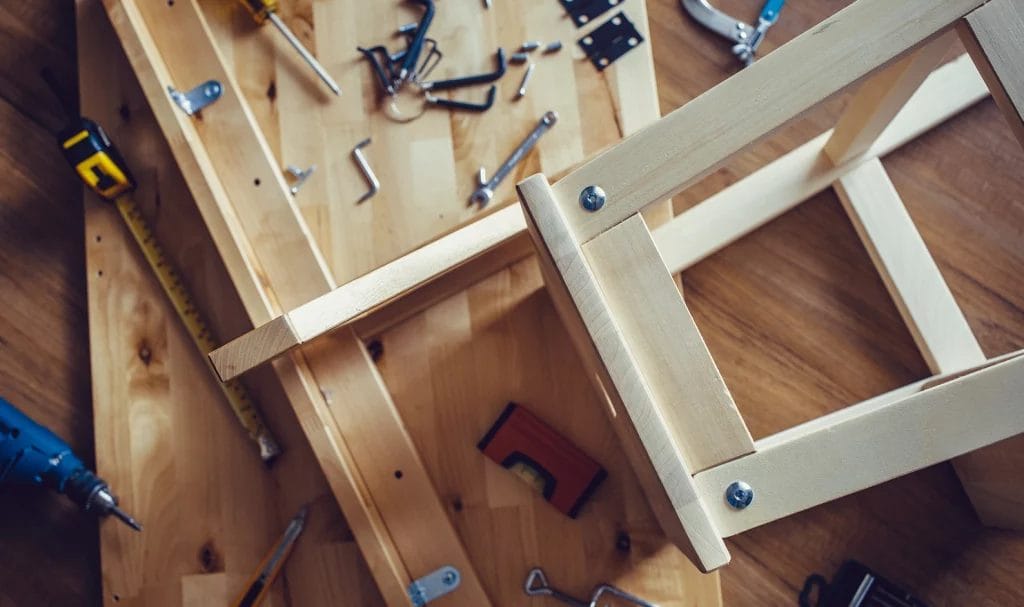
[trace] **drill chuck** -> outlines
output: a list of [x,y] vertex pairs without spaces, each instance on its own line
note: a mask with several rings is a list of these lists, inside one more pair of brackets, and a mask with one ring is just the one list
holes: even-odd
[[0,398],[0,483],[23,484],[47,487],[59,493],[63,493],[86,511],[101,517],[112,515],[137,530],[141,530],[141,526],[131,517],[118,508],[117,500],[110,491],[107,483],[90,471],[62,440],[50,431],[33,421],[4,399]]

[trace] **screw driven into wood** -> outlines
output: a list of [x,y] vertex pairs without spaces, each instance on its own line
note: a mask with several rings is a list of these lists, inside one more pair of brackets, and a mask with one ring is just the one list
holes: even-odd
[[748,507],[752,502],[754,498],[754,490],[749,484],[743,481],[735,481],[730,484],[726,490],[726,499],[730,506],[738,510],[742,510]]
[[594,212],[603,207],[606,201],[606,194],[602,188],[594,184],[583,189],[579,198],[581,206],[588,211]]

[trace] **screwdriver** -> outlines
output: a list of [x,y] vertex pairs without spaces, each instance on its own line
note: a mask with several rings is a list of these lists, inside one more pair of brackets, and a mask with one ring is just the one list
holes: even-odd
[[280,18],[277,14],[278,6],[278,0],[239,0],[249,11],[257,24],[262,25],[268,20],[277,28],[304,60],[316,73],[327,86],[337,95],[341,94],[340,88],[319,62],[303,45],[295,35]]

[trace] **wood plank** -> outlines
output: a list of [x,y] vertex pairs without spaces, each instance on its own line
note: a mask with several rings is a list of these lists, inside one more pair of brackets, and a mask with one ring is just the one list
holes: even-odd
[[1021,39],[1024,34],[1024,12],[1019,3],[1009,0],[994,0],[966,16],[959,26],[960,36],[989,86],[995,99],[1018,139],[1024,146],[1024,70],[1021,66]]
[[[938,3],[927,0],[914,0],[894,4],[886,0],[860,0],[666,117],[574,171],[555,185],[555,195],[578,239],[586,241],[652,203],[674,196],[748,146],[817,104],[949,26],[981,4],[984,0],[955,0]],[[582,208],[577,200],[583,188],[597,184],[606,191],[608,202],[600,211],[592,213]],[[772,107],[766,110],[762,100],[773,99]]]
[[[881,407],[852,407],[835,423],[823,423],[787,432],[784,438],[758,441],[758,452],[695,476],[702,497],[723,533],[728,536],[951,458],[1024,432],[1024,417],[1016,400],[1024,387],[1024,359],[1020,356]],[[754,503],[744,510],[731,509],[721,498],[726,486],[737,478],[746,481],[755,489]]]
[[499,248],[526,228],[520,206],[512,205],[458,230],[292,310],[211,352],[209,358],[223,379],[235,377],[289,350],[352,321],[430,281],[440,279],[446,273],[472,261],[492,249]]
[[869,158],[885,156],[988,96],[988,90],[969,57],[963,55],[931,74],[864,157],[836,166],[825,156],[824,147],[834,131],[828,131],[708,198],[680,214],[668,224],[653,231],[656,244],[670,270],[675,273],[688,268],[831,186],[843,174]]
[[836,191],[858,233],[932,372],[938,374],[953,372],[984,362],[985,357],[972,331],[881,163],[875,158],[850,171],[836,181]]
[[[268,154],[267,146],[252,123],[250,115],[208,34],[203,16],[194,2],[175,4],[177,28],[150,28],[148,24],[168,17],[160,13],[169,7],[154,4],[110,1],[107,8],[131,59],[146,66],[162,46],[155,40],[162,39],[165,50],[186,45],[211,64],[209,74],[224,75],[222,99],[208,109],[231,107],[237,113],[221,116],[215,128],[230,129],[232,136],[208,126],[207,134],[219,131],[220,143],[197,138],[179,143],[193,152],[199,147],[211,153],[211,160],[231,167],[237,159],[226,142],[253,140],[249,154],[263,153],[253,159],[257,177],[251,181],[239,171],[225,171],[232,177],[221,180],[238,213],[238,224],[242,225],[275,296],[263,299],[294,305],[335,285],[324,263]],[[409,580],[432,571],[395,569],[404,561],[421,564],[415,555],[407,554],[398,559],[394,541],[386,532],[386,513],[376,508],[371,497],[363,493],[365,482],[358,477],[360,453],[351,453],[325,405],[323,394],[337,390],[334,383],[352,379],[334,372],[330,363],[314,361],[313,366],[322,375],[303,379],[304,368],[278,364],[277,372],[318,458],[364,552],[387,601],[402,605]],[[422,522],[434,535],[432,545],[419,547],[424,555],[442,554],[463,573],[463,583],[458,595],[481,606],[488,603],[446,514],[427,496],[423,496]],[[381,407],[377,435],[397,449],[405,449],[414,465],[417,460],[397,417]],[[247,258],[236,246],[237,238],[215,242],[228,259]],[[188,55],[162,55],[184,71],[196,69]],[[191,182],[205,182],[202,172],[185,169],[185,178]],[[408,474],[415,478],[426,478],[426,471],[411,465]],[[375,374],[372,364],[368,363],[361,369],[351,369],[351,373]],[[229,214],[229,206],[221,204],[207,212]],[[211,124],[213,112],[206,112],[202,123]],[[162,124],[166,133],[175,133],[175,125]],[[262,283],[247,288],[271,290]],[[168,65],[172,77],[181,77]]]
[[638,367],[630,348],[611,315],[600,288],[578,243],[570,232],[559,207],[554,203],[552,190],[543,176],[534,176],[518,185],[533,240],[538,249],[541,266],[548,290],[584,361],[599,393],[604,393],[617,432],[664,533],[703,570],[710,571],[729,563],[729,554],[717,531],[708,519],[692,485],[692,477],[680,448],[665,422],[663,411]]
[[841,164],[868,151],[926,79],[940,64],[956,40],[956,34],[948,30],[880,71],[865,81],[849,101],[825,148],[825,152],[835,165]]
[[749,433],[693,319],[660,256],[643,219],[638,214],[584,245],[583,251],[608,307],[608,315],[616,324],[661,411],[661,416],[690,470],[695,473],[751,452],[755,448]]
[[[186,600],[189,587],[201,587],[212,576],[223,574],[229,595],[237,592],[301,504],[312,504],[306,533],[287,563],[281,581],[272,591],[272,600],[282,602],[287,586],[291,599],[310,604],[344,602],[349,593],[329,583],[334,574],[321,566],[325,555],[355,544],[290,408],[284,406],[280,383],[266,373],[247,378],[270,423],[279,432],[287,454],[268,471],[254,460],[237,423],[111,204],[98,201],[91,194],[86,208],[87,271],[98,472],[114,484],[125,503],[146,525],[146,533],[125,536],[112,526],[104,526],[101,535],[104,588],[95,598],[107,605],[171,604]],[[231,333],[248,322],[242,302],[222,288],[229,280],[98,0],[79,0],[78,7],[83,78],[88,82],[81,106],[86,114],[103,124],[128,159],[140,185],[137,199],[176,266],[189,268],[186,278],[199,306],[213,318],[213,333]],[[366,605],[383,604],[374,593],[366,595]],[[350,564],[358,571],[366,571],[362,561]],[[161,213],[161,201],[175,212]],[[200,586],[185,581],[191,573]],[[152,492],[148,488],[156,481],[161,488]]]

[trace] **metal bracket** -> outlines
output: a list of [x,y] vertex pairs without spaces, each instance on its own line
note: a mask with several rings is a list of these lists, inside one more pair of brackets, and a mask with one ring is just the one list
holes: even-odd
[[293,196],[298,194],[298,193],[304,184],[315,171],[317,167],[314,163],[309,169],[303,170],[293,165],[288,165],[284,171],[293,178],[294,182],[290,187],[290,191]]
[[169,94],[172,99],[187,115],[191,116],[219,99],[223,92],[223,88],[220,82],[215,80],[210,80],[188,91],[184,92],[179,91],[172,86],[168,85],[167,88]]
[[638,46],[644,39],[633,24],[626,16],[624,12],[620,12],[577,42],[599,72],[603,70],[634,47]]
[[577,27],[581,27],[591,22],[605,12],[616,6],[622,2],[622,0],[560,0],[560,3],[570,16]]
[[412,602],[413,607],[423,607],[432,601],[453,592],[461,584],[461,575],[455,567],[445,566],[412,582],[407,589],[409,597]]

